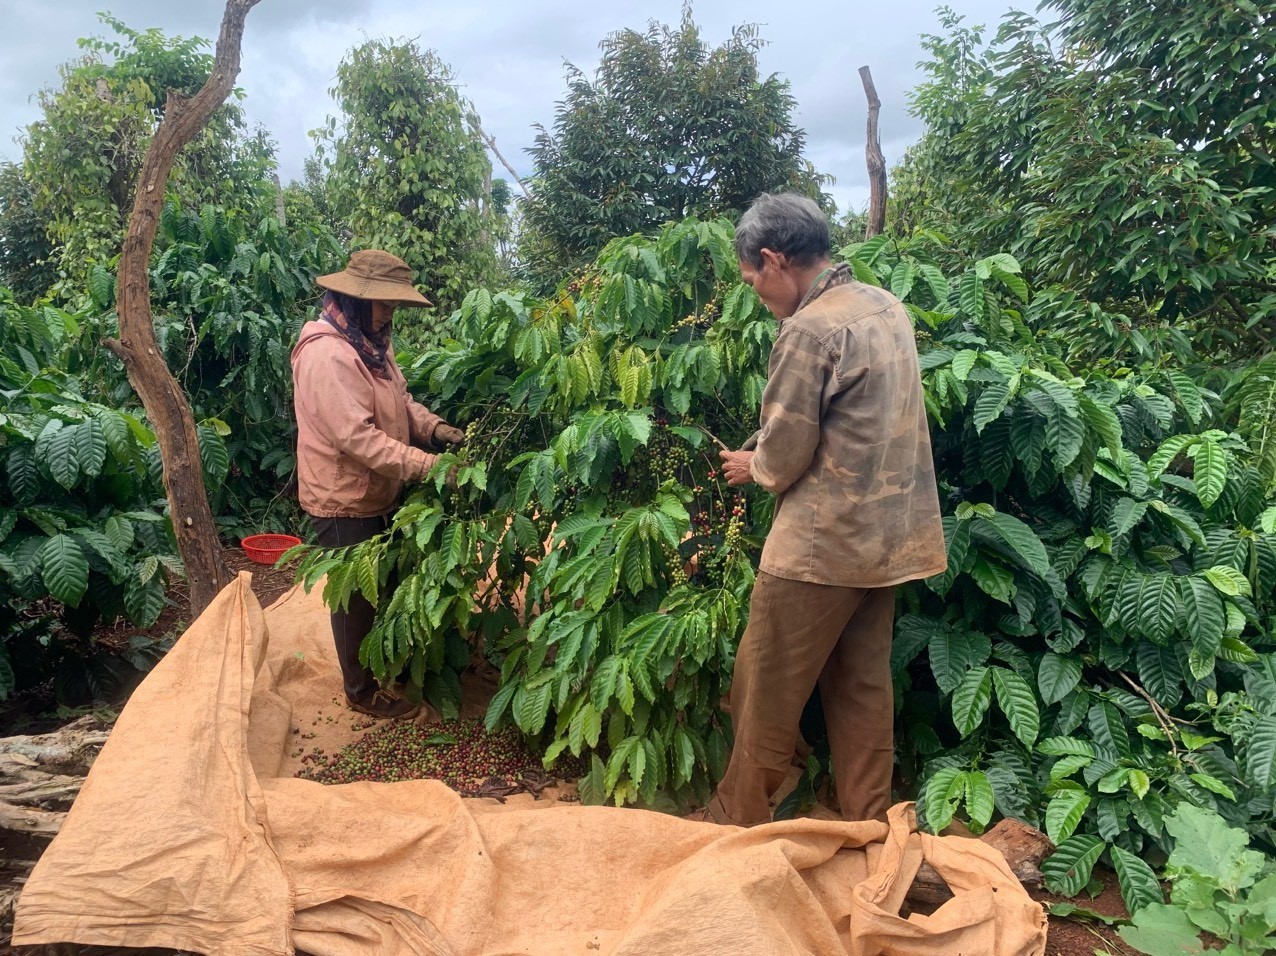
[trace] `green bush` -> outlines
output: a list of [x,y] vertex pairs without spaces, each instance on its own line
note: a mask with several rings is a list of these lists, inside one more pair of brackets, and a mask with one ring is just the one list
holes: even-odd
[[136,416],[84,399],[79,381],[57,367],[64,350],[82,335],[78,317],[52,307],[30,308],[15,305],[7,291],[0,290],[0,462],[5,480],[0,486],[0,698],[53,677],[66,688],[92,675],[92,656],[85,644],[96,624],[125,616],[143,628],[153,623],[165,605],[165,582],[181,570],[162,510],[162,488],[147,464],[154,437]]
[[[1165,821],[1180,803],[1212,808],[1270,845],[1276,777],[1276,518],[1269,444],[1272,400],[1270,360],[1233,374],[1216,394],[1168,363],[1139,369],[1069,368],[1069,338],[1050,318],[1057,291],[1034,299],[1015,260],[1005,253],[972,260],[922,231],[907,243],[881,237],[842,251],[860,281],[887,286],[906,303],[916,323],[944,508],[950,567],[945,574],[902,590],[893,659],[899,711],[899,759],[930,826],[938,830],[959,812],[978,830],[998,813],[1037,822],[1060,846],[1045,870],[1052,889],[1071,894],[1086,886],[1096,860],[1164,859],[1171,844]],[[454,711],[472,634],[502,671],[489,721],[507,716],[544,745],[547,762],[565,750],[590,756],[583,797],[652,804],[704,795],[721,770],[730,735],[717,705],[727,687],[753,574],[749,552],[769,527],[769,496],[728,490],[715,476],[714,434],[737,446],[755,421],[774,326],[736,273],[728,224],[688,220],[652,239],[621,239],[549,300],[476,290],[455,317],[456,341],[423,356],[413,371],[418,389],[474,435],[455,491],[438,481],[413,494],[388,535],[341,554],[312,552],[303,571],[311,583],[326,571],[329,602],[359,590],[373,600],[393,569],[402,581],[363,650],[383,678],[399,674]]]

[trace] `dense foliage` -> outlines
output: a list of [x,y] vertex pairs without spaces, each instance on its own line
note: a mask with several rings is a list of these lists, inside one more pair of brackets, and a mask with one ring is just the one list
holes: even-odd
[[[137,177],[151,136],[162,117],[168,94],[191,95],[204,83],[213,60],[202,39],[168,38],[157,30],[137,31],[104,14],[102,18],[119,39],[82,39],[85,56],[62,67],[62,86],[40,92],[41,119],[27,128],[23,143],[24,156],[21,180],[4,180],[6,195],[12,187],[16,192],[4,204],[25,202],[21,189],[30,192],[30,208],[43,222],[57,279],[50,291],[66,302],[82,296],[92,267],[109,266],[120,249]],[[273,148],[264,135],[248,131],[240,108],[234,102],[221,108],[181,159],[172,176],[171,189],[191,205],[214,201],[234,209],[254,206],[264,191],[272,188]]]
[[1064,283],[1074,293],[1129,315],[1124,324],[1161,329],[1184,320],[1203,355],[1263,348],[1276,330],[1276,279],[1271,268],[1276,212],[1276,102],[1265,92],[1276,47],[1276,12],[1269,3],[1237,3],[1223,9],[1176,0],[1134,4],[1125,0],[1050,0],[1045,6],[1059,21],[1047,25],[1019,12],[1005,16],[993,42],[984,49],[980,28],[967,28],[952,11],[940,11],[946,35],[925,37],[927,78],[913,94],[914,110],[929,130],[896,176],[894,203],[900,228],[930,224],[966,248],[1005,249],[1018,257],[1038,284]]
[[[200,86],[211,63],[199,40],[168,39],[157,31],[136,32],[108,18],[120,41],[84,40],[89,55],[63,69],[63,86],[42,96],[43,118],[28,130],[23,163],[0,170],[0,275],[14,287],[0,290],[0,475],[8,484],[0,494],[0,641],[5,647],[0,696],[53,681],[60,700],[75,700],[106,692],[108,656],[89,635],[120,617],[150,627],[165,604],[165,586],[182,573],[168,530],[158,454],[122,366],[100,343],[118,333],[113,272],[136,173],[169,91],[188,95]],[[272,154],[263,138],[246,134],[236,105],[223,109],[179,163],[160,223],[150,275],[160,347],[193,405],[208,490],[222,530],[231,539],[258,530],[298,530],[298,508],[289,487],[294,465],[289,348],[315,298],[314,275],[341,267],[344,252],[320,219],[301,206],[285,227],[277,218]],[[139,638],[124,657],[142,666],[152,646]]]
[[[891,234],[841,249],[859,281],[889,287],[914,317],[945,517],[949,571],[901,589],[894,652],[900,780],[932,830],[959,816],[978,831],[1003,814],[1039,824],[1059,846],[1044,868],[1052,890],[1080,893],[1100,861],[1114,868],[1135,918],[1128,940],[1139,947],[1208,928],[1243,953],[1268,944],[1273,878],[1255,852],[1276,850],[1276,279],[1272,230],[1272,98],[1260,94],[1271,51],[1271,5],[1050,0],[1058,25],[1011,14],[991,45],[948,13],[914,102],[929,131],[895,175]],[[755,488],[729,489],[717,474],[717,441],[735,448],[754,429],[775,325],[739,275],[726,218],[756,192],[789,185],[817,193],[784,82],[758,76],[752,28],[710,50],[687,14],[679,27],[613,34],[593,81],[575,73],[555,127],[538,139],[535,200],[522,206],[521,264],[535,287],[495,291],[496,249],[512,240],[507,198],[445,65],[410,43],[370,41],[348,55],[334,90],[344,115],[321,135],[322,152],[276,210],[270,150],[229,108],[184,161],[163,214],[151,275],[160,348],[192,400],[208,484],[226,534],[295,526],[288,347],[314,302],[314,275],[341,267],[341,238],[401,253],[449,319],[406,371],[421,399],[468,429],[468,444],[411,493],[387,534],[350,550],[305,549],[299,573],[336,605],[357,591],[380,606],[363,656],[374,671],[458,715],[463,670],[485,657],[501,674],[486,724],[515,726],[546,761],[581,759],[583,799],[669,808],[705,798],[725,765],[731,729],[721,709],[773,500]],[[53,677],[68,700],[100,673],[89,636],[103,619],[153,623],[176,573],[153,442],[119,366],[98,344],[116,330],[112,265],[136,166],[170,89],[189,92],[208,69],[200,42],[132,31],[108,18],[120,41],[91,41],[29,132],[23,165],[0,170],[0,297],[0,697]],[[828,771],[817,758],[782,812],[798,810]],[[1163,866],[1174,887],[1167,907],[1153,869]]]
[[1169,847],[1163,818],[1181,801],[1216,807],[1229,820],[1250,826],[1271,845],[1276,754],[1276,663],[1272,636],[1276,610],[1276,487],[1265,433],[1248,434],[1247,403],[1262,402],[1264,429],[1276,413],[1263,373],[1248,377],[1236,389],[1246,397],[1225,404],[1177,370],[1146,369],[1114,376],[1065,364],[1067,341],[1053,330],[1052,299],[1034,300],[1006,254],[976,260],[949,286],[930,260],[934,241],[925,236],[905,245],[877,239],[856,251],[853,261],[862,279],[889,284],[913,309],[926,346],[921,357],[947,514],[950,570],[913,595],[898,625],[894,662],[902,692],[902,736],[924,767],[923,809],[932,826],[941,827],[959,806],[976,827],[986,826],[995,810],[1040,824],[1061,847],[1047,877],[1069,894],[1086,885],[1092,863],[1103,853],[1153,856]]
[[51,307],[27,308],[16,305],[7,291],[0,289],[0,460],[4,480],[0,487],[0,699],[51,678],[60,697],[77,702],[91,696],[106,661],[96,656],[89,638],[96,624],[124,615],[141,626],[151,625],[164,607],[164,581],[179,570],[170,533],[155,502],[163,497],[152,453],[155,438],[135,416],[85,398],[80,378],[58,367],[66,346],[84,335],[81,318]]
[[442,314],[448,316],[469,289],[492,280],[495,269],[494,241],[495,216],[491,199],[491,164],[472,122],[473,106],[460,96],[450,69],[433,51],[421,51],[414,42],[371,40],[353,49],[337,68],[337,83],[331,92],[342,112],[340,120],[330,117],[320,136],[320,160],[327,165],[325,190],[332,215],[349,229],[356,247],[385,249],[403,258],[416,271],[416,283],[427,290]]
[[[548,761],[564,751],[596,754],[583,790],[588,799],[626,801],[705,792],[725,759],[728,738],[717,704],[725,689],[753,575],[742,534],[744,499],[709,477],[715,458],[704,428],[736,443],[751,431],[746,411],[760,399],[771,332],[751,291],[739,285],[728,225],[687,220],[652,240],[636,238],[611,244],[594,269],[552,300],[478,290],[467,297],[455,323],[456,342],[422,357],[413,373],[433,401],[446,403],[453,420],[470,421],[472,463],[459,469],[455,491],[438,492],[452,456],[441,459],[438,483],[414,494],[396,516],[392,533],[346,554],[311,553],[302,571],[310,582],[327,573],[326,596],[337,602],[356,589],[373,599],[393,568],[400,581],[364,648],[369,665],[381,676],[406,675],[448,714],[459,707],[459,672],[471,659],[467,633],[482,633],[487,653],[502,669],[502,686],[487,714],[492,725],[509,711],[524,733],[543,736]],[[690,580],[684,568],[694,553],[699,567]]]
[[[1055,331],[1053,298],[1034,299],[1013,256],[995,253],[946,274],[936,262],[962,258],[931,234],[904,243],[881,237],[845,250],[859,280],[890,287],[915,317],[945,507],[950,569],[903,594],[893,663],[898,682],[900,758],[931,826],[941,828],[958,810],[978,830],[998,812],[1039,823],[1061,847],[1047,869],[1053,887],[1072,894],[1084,887],[1097,858],[1141,872],[1171,845],[1164,820],[1180,802],[1211,807],[1271,845],[1276,773],[1276,519],[1270,433],[1275,411],[1271,359],[1257,365],[1221,398],[1172,368],[1109,373],[1066,365],[1067,338]],[[585,799],[646,802],[702,796],[721,769],[729,736],[719,707],[747,610],[752,547],[768,527],[768,496],[731,492],[718,481],[709,433],[736,444],[752,429],[773,327],[735,270],[727,224],[689,220],[648,239],[615,241],[592,267],[548,300],[481,290],[469,295],[456,321],[456,342],[422,357],[416,368],[418,386],[475,435],[453,491],[437,481],[408,500],[390,534],[345,553],[311,552],[303,571],[312,582],[325,573],[331,602],[357,590],[373,599],[394,568],[401,582],[365,646],[367,661],[382,677],[405,676],[448,711],[456,708],[471,633],[502,672],[488,720],[510,715],[548,754],[592,754]]]
[[535,165],[532,201],[526,205],[520,252],[523,266],[533,280],[552,288],[567,270],[591,261],[612,237],[651,232],[663,224],[690,216],[708,218],[739,213],[759,193],[783,188],[798,189],[818,198],[822,180],[803,157],[805,133],[793,123],[794,102],[785,79],[760,76],[756,57],[762,44],[756,26],[739,26],[719,48],[706,45],[688,7],[677,27],[654,23],[643,33],[628,29],[611,34],[602,42],[602,60],[592,80],[572,66],[567,70],[568,89],[551,130],[541,128],[531,152]]

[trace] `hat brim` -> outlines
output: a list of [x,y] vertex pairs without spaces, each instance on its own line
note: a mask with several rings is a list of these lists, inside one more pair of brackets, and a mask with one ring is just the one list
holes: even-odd
[[399,305],[412,307],[433,306],[432,302],[409,284],[391,281],[359,278],[343,271],[318,277],[315,281],[322,288],[359,298],[374,301],[394,302]]

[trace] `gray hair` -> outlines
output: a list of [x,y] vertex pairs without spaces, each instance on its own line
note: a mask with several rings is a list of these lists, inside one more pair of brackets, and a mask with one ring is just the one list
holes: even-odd
[[737,257],[756,269],[762,263],[761,249],[766,248],[786,255],[795,265],[805,266],[829,256],[831,245],[829,223],[824,213],[814,201],[798,192],[762,193],[741,217],[736,227],[734,240]]

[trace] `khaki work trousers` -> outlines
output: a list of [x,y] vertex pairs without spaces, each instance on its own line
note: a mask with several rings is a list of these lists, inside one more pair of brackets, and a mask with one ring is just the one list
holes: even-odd
[[720,822],[748,826],[771,821],[771,800],[790,771],[802,711],[818,681],[829,737],[834,775],[843,819],[852,821],[887,818],[893,769],[893,692],[890,663],[895,588],[868,589],[837,587],[780,578],[760,572],[752,593],[749,623],[738,650],[729,700],[735,741],[727,771],[708,810]]

